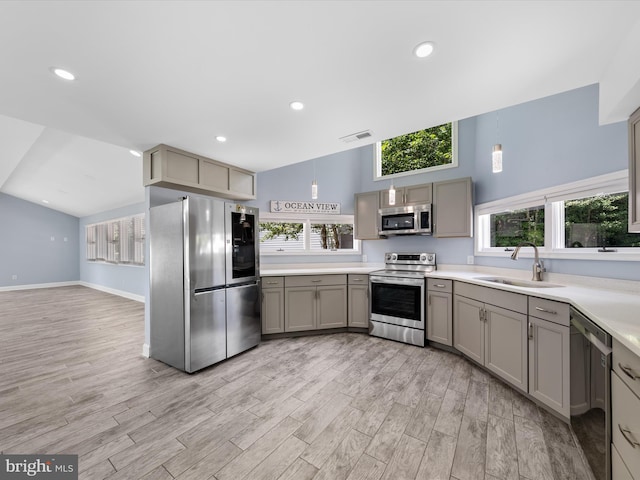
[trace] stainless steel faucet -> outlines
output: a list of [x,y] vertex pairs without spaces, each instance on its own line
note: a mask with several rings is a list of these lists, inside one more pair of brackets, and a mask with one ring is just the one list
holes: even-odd
[[532,281],[542,281],[542,273],[546,271],[543,264],[543,261],[539,259],[539,254],[536,245],[530,242],[522,242],[518,244],[511,256],[511,260],[516,260],[521,247],[524,246],[530,246],[534,248],[535,256],[534,263],[532,267],[533,274]]

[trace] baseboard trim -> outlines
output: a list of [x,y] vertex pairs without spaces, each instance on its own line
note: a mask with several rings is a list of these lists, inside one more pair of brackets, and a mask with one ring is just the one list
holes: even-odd
[[10,291],[25,290],[47,288],[51,288],[80,285],[79,281],[71,281],[69,282],[56,282],[52,283],[32,284],[20,285],[12,286],[0,287],[0,291]]
[[106,287],[101,285],[93,284],[86,282],[81,281],[76,284],[78,284],[90,288],[112,294],[143,303],[145,302],[145,297],[141,295],[133,294],[129,292],[119,290]]
[[142,355],[147,358],[151,357],[150,356],[150,348],[149,344],[144,343],[142,347]]

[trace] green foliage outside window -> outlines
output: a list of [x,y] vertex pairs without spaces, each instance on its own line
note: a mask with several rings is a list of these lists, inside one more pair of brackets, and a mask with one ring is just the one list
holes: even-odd
[[609,246],[614,247],[640,247],[640,234],[628,233],[628,193],[619,193],[621,194],[602,195],[575,200],[565,202],[565,248],[577,248]]
[[381,142],[381,175],[388,175],[437,166],[450,164],[453,160],[452,141],[452,122],[442,125],[395,137]]
[[[311,231],[319,235],[319,248],[325,250],[330,250],[349,249],[353,248],[353,225],[347,224],[311,224]],[[296,241],[300,240],[300,236],[304,231],[304,223],[299,223],[265,222],[260,222],[261,242],[266,242],[270,240],[277,239],[288,241]],[[310,246],[313,250],[316,245]]]
[[513,247],[522,242],[530,242],[538,246],[544,246],[544,206],[530,208],[497,214],[490,215],[491,223],[491,247]]

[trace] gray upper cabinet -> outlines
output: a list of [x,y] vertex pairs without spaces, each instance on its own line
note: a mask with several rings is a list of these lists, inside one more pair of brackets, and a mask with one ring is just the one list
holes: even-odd
[[205,157],[162,144],[144,152],[143,161],[143,180],[144,186],[152,185],[182,190],[236,200],[250,200],[256,198],[255,173],[216,161]]
[[470,177],[461,178],[461,179],[439,182],[433,184],[433,213],[434,217],[433,226],[435,237],[471,237],[473,232],[472,223],[472,181]]
[[355,225],[355,238],[361,240],[366,240],[379,239],[378,228],[379,192],[374,191],[355,194],[354,200],[355,212],[354,227]]
[[388,190],[380,190],[380,208],[384,208],[396,206],[404,206],[428,204],[432,203],[433,194],[432,193],[432,183],[402,187],[396,187],[396,200],[395,205],[389,205],[389,199]]
[[629,134],[628,136],[629,140],[629,232],[640,232],[640,108],[631,115],[628,122]]

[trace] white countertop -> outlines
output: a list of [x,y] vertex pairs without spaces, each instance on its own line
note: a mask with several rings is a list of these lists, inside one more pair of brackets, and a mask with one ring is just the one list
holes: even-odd
[[[525,270],[505,269],[477,266],[449,265],[439,265],[437,271],[426,275],[431,277],[463,281],[474,284],[568,303],[572,305],[640,357],[640,282],[591,277],[545,273],[545,282],[563,285],[557,288],[527,288],[490,282],[477,278],[484,276],[501,276],[523,280],[530,280],[530,272]],[[261,276],[311,275],[326,274],[366,274],[384,268],[384,264],[356,264],[307,264],[263,265],[261,269]]]

